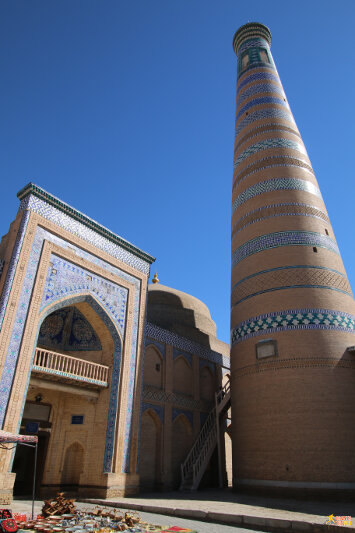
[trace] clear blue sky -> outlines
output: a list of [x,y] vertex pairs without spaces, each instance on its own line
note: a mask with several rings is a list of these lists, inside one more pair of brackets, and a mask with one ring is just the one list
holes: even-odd
[[269,26],[273,36],[272,51],[290,104],[317,176],[351,283],[355,289],[354,243],[354,143],[355,105],[354,30],[355,0],[259,1],[203,0],[2,0],[0,7],[0,67],[1,115],[0,172],[2,188],[0,231],[5,234],[18,208],[17,191],[29,181],[34,182],[156,257],[152,273],[156,270],[162,283],[192,294],[201,299],[209,306],[222,340],[229,342],[230,247],[230,217],[235,101],[236,62],[232,47],[232,36],[239,26],[249,21],[259,21]]

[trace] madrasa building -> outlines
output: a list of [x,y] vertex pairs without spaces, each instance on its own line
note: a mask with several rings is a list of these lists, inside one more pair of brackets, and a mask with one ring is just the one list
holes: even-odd
[[[354,490],[355,462],[353,454],[355,429],[350,422],[354,406],[354,356],[355,304],[319,187],[281,84],[270,49],[271,33],[263,24],[249,23],[237,30],[232,44],[237,57],[237,98],[232,207],[231,347],[217,339],[216,327],[205,304],[190,295],[156,283],[147,285],[154,258],[31,182],[18,193],[19,211],[1,242],[0,315],[0,428],[8,432],[36,434],[39,439],[37,490],[44,495],[63,489],[77,494],[105,498],[135,494],[141,490],[181,488],[192,490],[202,486],[233,484],[234,488],[271,490],[275,489]],[[32,477],[31,451],[18,447],[17,451],[0,450],[0,503],[10,503],[13,494],[29,494]]]

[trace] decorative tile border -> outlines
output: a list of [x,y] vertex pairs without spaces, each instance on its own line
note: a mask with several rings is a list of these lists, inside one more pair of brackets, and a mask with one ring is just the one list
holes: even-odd
[[279,76],[271,73],[269,72],[264,71],[262,72],[249,74],[248,76],[241,81],[238,81],[237,88],[238,93],[244,86],[249,84],[255,81],[273,81],[280,85],[282,87]]
[[263,134],[277,131],[281,133],[282,132],[286,132],[296,136],[298,139],[302,139],[299,133],[296,129],[283,125],[284,124],[270,122],[269,124],[259,125],[252,129],[245,135],[236,139],[234,154],[238,153],[237,152],[244,143],[253,138]]
[[193,413],[190,411],[173,408],[172,411],[172,421],[174,422],[175,419],[180,415],[184,415],[189,421],[190,422],[192,427],[193,427]]
[[326,309],[293,309],[258,316],[239,323],[231,332],[231,346],[248,339],[259,335],[268,334],[284,331],[309,329],[336,330],[353,333],[355,332],[355,316],[343,312]]
[[299,265],[291,266],[278,267],[261,271],[244,278],[234,285],[232,289],[232,295],[235,299],[231,306],[234,307],[243,301],[258,295],[279,290],[302,288],[318,288],[338,291],[352,296],[350,285],[345,275],[333,269],[323,267]]
[[[211,402],[195,400],[181,394],[171,392],[169,393],[162,390],[156,389],[153,387],[145,385],[143,388],[143,393],[142,397],[144,402],[154,401],[159,402],[165,404],[169,403],[179,407],[191,410],[209,411],[211,407]],[[212,364],[206,361],[204,363],[206,365]]]
[[236,119],[235,117],[236,123],[242,115],[251,108],[257,105],[270,104],[276,104],[280,105],[289,109],[287,102],[285,102],[283,98],[275,97],[271,97],[267,96],[269,97],[262,97],[256,98],[244,105],[236,114]]
[[[102,231],[98,231],[94,221],[92,227],[86,224],[88,217],[79,214],[87,220],[80,221],[74,217],[76,211],[68,206],[67,212],[50,204],[33,194],[29,194],[21,199],[20,210],[30,210],[37,213],[43,217],[89,243],[104,251],[113,257],[148,275],[150,270],[150,264],[155,259],[142,251],[141,258],[131,251],[122,247],[123,239],[116,236],[101,226]],[[113,236],[120,240],[121,246],[116,243]],[[131,249],[128,244],[135,250],[134,246],[127,242],[127,248]],[[143,259],[142,253],[147,257],[147,259]],[[107,236],[103,235],[105,229]]]
[[249,114],[241,121],[236,125],[235,132],[236,135],[239,135],[242,130],[250,124],[262,119],[271,118],[278,118],[283,119],[289,122],[297,127],[295,121],[291,112],[289,109],[285,110],[276,108],[268,108],[264,109],[259,109],[254,111]]
[[316,232],[300,231],[286,231],[282,232],[277,232],[259,236],[243,244],[235,250],[232,256],[232,269],[241,261],[250,255],[270,249],[285,246],[312,246],[324,248],[340,255],[339,250],[336,243],[329,237]]
[[36,371],[42,374],[43,373],[60,376],[66,378],[70,379],[74,381],[79,381],[96,385],[103,387],[107,387],[109,383],[102,381],[93,379],[68,373],[53,369],[44,368],[39,366],[33,365],[32,368],[33,371]]
[[232,215],[238,207],[247,201],[257,196],[268,192],[282,190],[298,190],[307,192],[316,196],[322,198],[319,188],[309,181],[295,178],[273,178],[253,185],[242,192],[234,201],[232,207]]
[[258,158],[258,160],[246,166],[243,170],[238,172],[236,168],[234,172],[234,181],[232,190],[250,176],[266,169],[284,167],[282,168],[294,170],[294,168],[311,175],[315,179],[314,172],[311,165],[304,160],[296,157],[285,154],[281,155],[276,155],[263,158]]
[[239,48],[238,51],[238,56],[243,52],[248,49],[258,47],[263,47],[268,49],[266,50],[269,50],[269,46],[266,40],[262,38],[256,38],[245,41]]
[[268,218],[283,216],[308,216],[322,220],[329,224],[329,220],[326,214],[316,207],[306,204],[291,202],[289,203],[270,204],[249,212],[237,220],[232,229],[232,238],[240,231],[249,225]]
[[207,349],[207,348],[195,342],[180,336],[174,333],[159,327],[151,323],[147,322],[146,325],[146,333],[147,337],[152,338],[170,345],[186,352],[197,355],[202,358],[213,362],[225,368],[230,369],[230,359],[227,357],[215,351]]
[[[27,226],[30,214],[27,210],[22,216],[19,228],[17,234],[10,261],[6,276],[6,278],[3,289],[1,294],[0,303],[0,329],[1,329],[6,309],[16,270]],[[0,425],[1,428],[1,422]]]
[[294,150],[299,152],[307,156],[306,150],[303,144],[284,138],[271,138],[257,143],[249,147],[240,154],[235,160],[234,165],[234,169],[247,158],[256,153],[260,151],[265,150],[272,148],[286,148]]
[[282,99],[286,98],[283,88],[279,86],[272,83],[262,83],[253,85],[246,89],[242,93],[238,92],[237,99],[237,109],[243,102],[245,100],[251,96],[255,96],[256,94],[263,93],[273,93],[281,95]]
[[158,416],[162,424],[164,424],[164,406],[154,404],[143,402],[142,405],[142,414],[149,409],[153,410]]

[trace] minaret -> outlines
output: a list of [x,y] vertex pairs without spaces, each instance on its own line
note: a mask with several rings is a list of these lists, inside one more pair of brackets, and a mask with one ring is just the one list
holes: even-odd
[[[289,106],[270,51],[271,33],[267,27],[258,23],[247,23],[236,32],[233,42],[238,70],[232,207],[231,343],[232,426],[234,486],[243,487],[314,489],[355,489],[355,426],[354,422],[355,376],[355,356],[350,347],[355,344],[355,304],[320,190],[304,145]],[[333,185],[337,187],[341,176],[337,176]]]

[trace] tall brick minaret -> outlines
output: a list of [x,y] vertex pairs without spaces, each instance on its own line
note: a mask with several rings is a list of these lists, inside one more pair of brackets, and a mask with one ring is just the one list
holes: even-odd
[[[355,303],[316,178],[289,106],[270,51],[271,35],[268,28],[258,23],[250,23],[241,27],[234,36],[233,45],[237,58],[238,73],[232,207],[231,346],[232,414],[234,486],[239,486],[355,490],[355,355],[349,347],[355,344]],[[341,176],[334,176],[334,187],[338,186]]]

